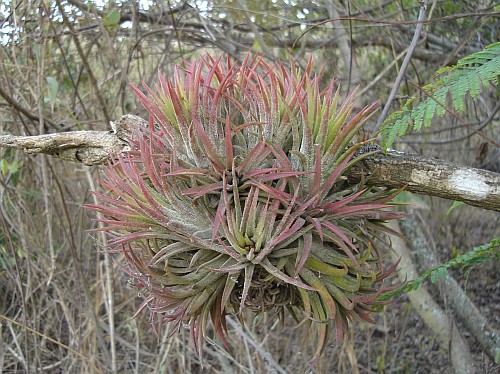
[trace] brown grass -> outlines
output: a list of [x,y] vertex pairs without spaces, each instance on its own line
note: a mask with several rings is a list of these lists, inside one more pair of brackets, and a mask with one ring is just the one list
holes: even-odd
[[[169,338],[151,333],[146,312],[132,319],[141,299],[129,289],[120,269],[119,256],[107,255],[100,235],[86,231],[96,226],[82,204],[91,202],[89,181],[97,178],[100,170],[0,149],[0,162],[20,167],[0,174],[0,373],[377,373],[446,373],[451,370],[447,353],[411,309],[406,298],[401,298],[376,317],[376,325],[353,325],[350,339],[342,347],[328,346],[315,369],[307,364],[315,348],[303,343],[304,334],[285,320],[284,325],[256,324],[249,318],[245,329],[229,323],[230,353],[223,350],[217,340],[204,347],[203,369],[193,350],[187,329]],[[114,120],[127,113],[143,114],[127,86],[127,82],[153,81],[158,69],[167,74],[179,57],[188,58],[201,51],[229,52],[236,56],[251,48],[244,22],[240,20],[220,34],[218,29],[228,25],[207,20],[203,25],[189,7],[173,12],[161,2],[151,12],[174,20],[175,29],[170,29],[153,18],[129,29],[112,29],[103,26],[104,15],[86,6],[68,5],[64,9],[71,13],[82,48],[81,54],[76,50],[73,36],[61,20],[54,2],[6,1],[5,26],[18,25],[7,34],[11,42],[0,41],[0,87],[5,95],[0,98],[0,134],[24,135],[83,129],[108,130],[102,110],[104,104]],[[423,84],[430,81],[439,63],[425,56],[442,56],[442,61],[452,61],[499,39],[494,18],[471,19],[441,21],[427,25],[428,39],[418,47],[408,79]],[[460,206],[448,217],[445,212],[452,203],[434,198],[424,198],[430,209],[422,211],[427,230],[442,261],[500,235],[500,214]],[[412,36],[411,26],[354,24],[352,39],[365,86],[377,76],[377,83],[362,97],[363,105],[385,97],[396,73],[396,69],[383,69],[403,50]],[[498,168],[499,150],[490,144],[483,159],[480,151],[485,139],[452,118],[444,118],[434,127],[395,147],[470,165]],[[468,274],[454,273],[483,313],[497,329],[500,324],[500,277],[497,263],[483,265]],[[348,73],[341,63],[330,26],[325,24],[310,31],[296,55],[299,64],[305,62],[310,53],[327,62],[328,76],[348,77]],[[284,23],[285,27],[265,33],[264,40],[278,53],[287,53],[276,40],[294,37],[295,24],[283,7],[274,19],[272,11],[258,9],[259,22]],[[399,2],[386,1],[380,9],[360,9],[357,2],[349,2],[358,15],[405,21],[415,20],[415,8],[399,9]],[[469,106],[465,120],[479,127],[498,102],[498,92],[483,91],[480,101]],[[479,8],[484,2],[447,2],[436,2],[433,17],[447,16],[449,7],[457,13],[492,10]],[[495,373],[498,369],[469,338],[469,342],[483,373]],[[47,77],[55,77],[59,84],[56,102],[47,101],[49,89]],[[483,130],[489,137],[498,139],[498,114]],[[310,20],[325,16],[321,10],[311,10]],[[403,95],[419,93],[404,83]],[[446,295],[440,298],[439,289],[433,288],[434,295],[446,303]],[[88,69],[92,71],[98,84],[90,82]],[[194,23],[195,30],[186,26],[183,22]],[[123,14],[134,9],[122,7]],[[277,35],[282,29],[291,34]],[[462,136],[462,141],[448,141]]]

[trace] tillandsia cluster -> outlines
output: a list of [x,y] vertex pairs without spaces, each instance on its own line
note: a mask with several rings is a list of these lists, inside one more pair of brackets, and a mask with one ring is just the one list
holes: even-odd
[[261,58],[247,56],[240,65],[227,58],[215,59],[208,55],[199,60],[177,68],[171,81],[161,76],[154,89],[145,86],[148,95],[133,87],[150,116],[149,127],[137,130],[130,141],[131,150],[116,156],[104,170],[101,183],[106,193],[96,193],[101,204],[87,206],[103,215],[104,230],[109,233],[109,246],[123,252],[127,271],[145,298],[139,310],[147,307],[151,314],[151,322],[158,332],[165,324],[169,333],[175,333],[184,322],[189,325],[196,350],[200,354],[207,331],[213,330],[227,348],[226,315],[233,314],[241,317],[245,310],[275,318],[290,314],[298,324],[313,331],[318,343],[313,359],[319,357],[333,328],[340,343],[351,320],[373,321],[370,314],[379,303],[378,296],[387,291],[382,282],[396,267],[383,268],[383,260],[390,246],[384,235],[384,221],[401,217],[391,209],[395,192],[350,181],[345,175],[348,170],[368,155],[359,149],[371,140],[358,140],[358,132],[374,112],[374,104],[353,115],[353,93],[340,104],[339,91],[333,80],[324,90],[320,89],[321,74],[314,75],[312,62],[302,71],[292,63],[290,69],[281,64],[268,64]]

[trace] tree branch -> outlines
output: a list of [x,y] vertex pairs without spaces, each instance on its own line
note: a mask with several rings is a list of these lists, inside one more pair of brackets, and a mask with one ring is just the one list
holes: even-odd
[[414,154],[409,154],[389,149],[386,154],[381,152],[367,157],[361,166],[355,166],[351,171],[351,176],[357,179],[366,178],[369,185],[400,188],[406,185],[406,191],[460,201],[478,207],[491,210],[500,211],[500,174],[481,169],[477,169],[445,161]]
[[20,136],[4,135],[0,136],[0,147],[16,148],[24,151],[29,154],[43,153],[69,161],[81,162],[88,166],[104,163],[107,159],[110,152],[118,147],[123,147],[127,144],[122,143],[112,132],[98,131],[76,131],[33,136]]
[[[474,206],[496,211],[500,211],[500,174],[484,170],[467,167],[461,165],[427,157],[390,150],[385,154],[381,152],[370,155],[361,163],[350,169],[348,177],[354,181],[366,180],[369,185],[399,188],[406,186],[407,191],[461,201]],[[68,132],[34,136],[16,136],[6,135],[0,136],[0,147],[16,148],[31,154],[42,153],[68,160],[82,163],[90,166],[104,163],[114,151],[126,151],[128,147],[127,140],[135,127],[148,125],[145,119],[132,115],[127,115],[115,122],[111,122],[114,131],[84,131]]]

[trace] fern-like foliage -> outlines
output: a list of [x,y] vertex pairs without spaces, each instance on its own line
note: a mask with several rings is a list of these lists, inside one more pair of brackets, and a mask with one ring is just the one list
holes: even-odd
[[487,46],[483,51],[474,53],[459,60],[455,66],[442,68],[436,74],[440,77],[437,83],[425,86],[422,90],[429,96],[416,106],[412,106],[417,98],[410,98],[403,106],[401,110],[393,113],[383,122],[382,133],[382,144],[384,149],[390,148],[396,137],[405,135],[411,126],[416,132],[423,127],[429,127],[435,115],[441,116],[446,112],[447,98],[451,98],[452,106],[455,111],[460,112],[465,108],[464,99],[468,93],[472,99],[476,98],[480,91],[481,85],[486,86],[491,83],[498,85],[500,77],[500,41]]
[[471,250],[448,261],[432,269],[425,271],[419,278],[405,282],[402,286],[380,297],[379,299],[388,300],[399,296],[405,293],[417,290],[427,278],[430,278],[432,283],[434,283],[439,280],[446,278],[448,268],[461,267],[462,270],[468,267],[478,265],[484,262],[500,259],[500,237],[499,237],[486,244],[476,247]]

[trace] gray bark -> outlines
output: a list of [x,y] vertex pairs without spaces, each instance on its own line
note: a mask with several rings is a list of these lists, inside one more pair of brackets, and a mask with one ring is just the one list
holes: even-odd
[[357,179],[364,177],[369,185],[400,188],[406,185],[407,191],[454,200],[461,201],[471,205],[491,210],[500,211],[500,174],[485,170],[472,168],[449,162],[428,157],[389,150],[386,154],[380,153],[369,156],[362,165],[351,169],[351,176]]

